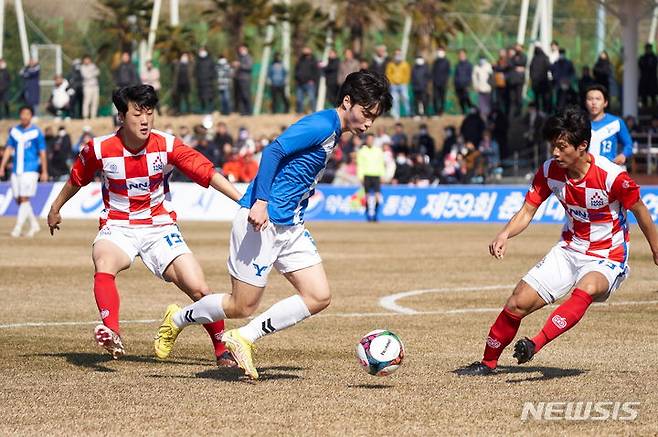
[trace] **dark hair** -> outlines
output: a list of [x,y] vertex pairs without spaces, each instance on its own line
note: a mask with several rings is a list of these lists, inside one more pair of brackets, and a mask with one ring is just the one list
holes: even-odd
[[594,84],[587,87],[585,93],[585,97],[591,91],[598,91],[602,93],[604,98],[606,102],[609,101],[609,96],[607,88],[603,85],[599,84]]
[[18,111],[19,115],[23,110],[29,110],[32,116],[34,115],[34,110],[32,106],[27,105],[22,105],[19,109]]
[[587,144],[586,150],[588,150],[591,138],[591,126],[588,114],[578,107],[574,106],[569,106],[562,112],[551,116],[546,122],[543,129],[544,138],[551,143],[561,139],[576,147],[584,142]]
[[151,109],[155,108],[158,102],[158,97],[156,92],[151,85],[136,85],[119,88],[114,90],[112,96],[112,100],[119,113],[124,114],[127,112],[129,103],[131,102],[135,104],[138,109]]
[[392,97],[389,90],[390,86],[389,81],[381,74],[371,70],[359,70],[361,71],[351,73],[347,76],[339,91],[336,106],[340,105],[345,96],[349,96],[353,105],[358,104],[369,110],[377,106],[377,114],[378,116],[390,110],[392,103]]

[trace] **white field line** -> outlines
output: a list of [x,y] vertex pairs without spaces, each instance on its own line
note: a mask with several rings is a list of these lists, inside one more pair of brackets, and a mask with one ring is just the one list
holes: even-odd
[[[376,317],[422,315],[448,315],[476,313],[500,312],[502,306],[494,308],[465,308],[425,311],[418,311],[396,305],[395,300],[404,297],[414,296],[426,293],[465,292],[472,291],[501,289],[511,287],[507,285],[497,285],[493,286],[460,288],[450,289],[438,289],[414,290],[383,297],[380,301],[380,305],[384,306],[382,302],[391,302],[385,308],[392,312],[342,313],[324,313],[312,317],[328,318],[332,317],[343,318]],[[0,329],[30,328],[93,325],[100,323],[100,321],[67,321],[63,322],[31,322],[0,324]],[[651,305],[658,304],[658,300],[649,300],[647,301],[617,301],[592,304],[596,307],[623,306],[636,305]],[[149,324],[159,322],[159,319],[144,319],[140,320],[121,320],[120,324]],[[558,305],[551,305],[548,307],[555,307]]]

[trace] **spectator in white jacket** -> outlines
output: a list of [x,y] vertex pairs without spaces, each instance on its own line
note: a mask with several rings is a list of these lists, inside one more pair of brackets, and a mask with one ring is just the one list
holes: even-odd
[[84,119],[92,118],[96,118],[98,110],[99,100],[99,85],[98,78],[100,74],[100,71],[89,55],[85,55],[81,66],[80,67],[80,73],[82,77],[83,85],[83,108],[82,113]]
[[55,83],[48,102],[47,109],[54,116],[59,119],[63,117],[70,118],[70,108],[71,96],[74,91],[69,86],[69,82],[60,75],[56,75],[54,79]]
[[478,106],[481,117],[486,120],[491,110],[491,98],[492,88],[491,81],[493,73],[492,65],[482,56],[481,56],[477,65],[474,67],[472,75],[473,87],[478,94]]

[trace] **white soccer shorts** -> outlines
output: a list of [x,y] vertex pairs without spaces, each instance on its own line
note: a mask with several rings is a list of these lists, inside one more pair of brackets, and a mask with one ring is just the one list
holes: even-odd
[[164,279],[162,275],[171,262],[179,256],[191,252],[186,243],[177,225],[171,223],[170,225],[147,227],[126,227],[110,225],[106,225],[98,232],[93,244],[101,240],[108,240],[115,244],[129,256],[132,264],[135,257],[139,256],[148,269],[159,278]]
[[237,279],[258,287],[265,287],[268,276],[273,267],[281,273],[287,273],[303,269],[321,263],[322,261],[310,232],[306,230],[303,224],[293,225],[277,225],[270,223],[260,232],[254,230],[247,220],[250,209],[240,208],[233,221],[229,249],[229,256],[227,264],[229,273]]
[[14,198],[23,197],[31,197],[35,196],[39,178],[39,173],[35,172],[25,172],[21,174],[11,173],[10,182],[13,195]]
[[588,273],[593,272],[598,272],[604,275],[608,281],[609,287],[605,296],[600,300],[604,301],[615,291],[628,276],[630,272],[628,265],[617,262],[588,255],[565,248],[557,244],[551,249],[547,255],[524,276],[523,280],[536,290],[543,300],[550,304],[565,296],[578,281]]

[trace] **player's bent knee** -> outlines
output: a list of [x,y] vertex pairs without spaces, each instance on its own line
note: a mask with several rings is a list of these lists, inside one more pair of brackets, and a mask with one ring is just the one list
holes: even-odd
[[528,304],[518,297],[513,295],[507,301],[505,307],[508,311],[514,314],[519,316],[524,317],[529,314],[532,310],[532,306]]

